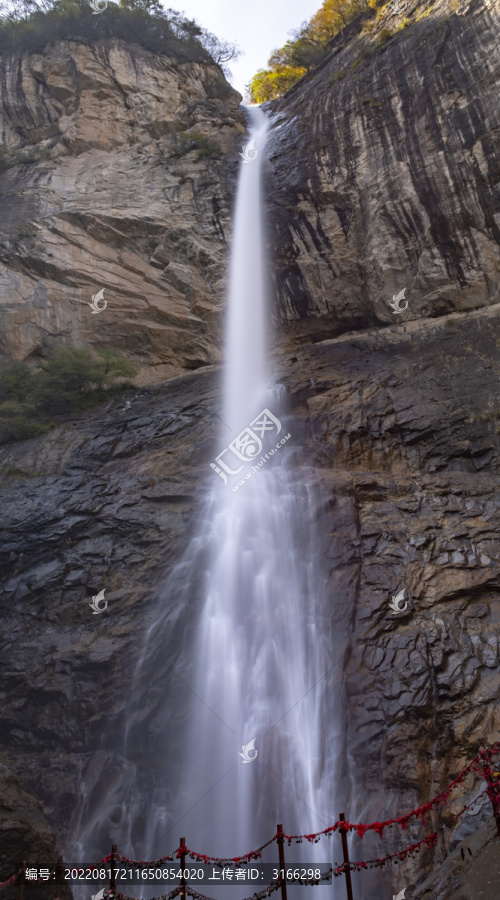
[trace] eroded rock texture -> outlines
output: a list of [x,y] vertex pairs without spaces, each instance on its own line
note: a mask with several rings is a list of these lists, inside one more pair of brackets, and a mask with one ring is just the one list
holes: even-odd
[[[355,821],[377,821],[398,816],[435,796],[454,778],[481,747],[499,740],[500,727],[498,706],[500,621],[499,586],[500,567],[498,466],[499,442],[498,378],[500,367],[498,306],[483,311],[374,330],[330,340],[300,349],[286,367],[297,416],[310,422],[312,435],[308,450],[320,466],[324,481],[325,556],[330,570],[332,604],[339,619],[350,624],[351,638],[346,657],[346,741],[355,785],[347,801]],[[461,838],[452,828],[433,853],[420,854],[417,862],[398,869],[403,885],[442,861],[446,850]],[[423,834],[419,828],[409,832],[386,832],[384,843],[354,841],[358,858],[381,856],[382,845],[396,851]],[[427,818],[436,828],[475,796],[480,787],[477,776],[452,795],[442,818]],[[388,601],[404,587],[410,600],[405,613],[395,615]],[[492,816],[487,803],[481,815]]]
[[337,35],[326,63],[270,107],[276,123],[270,142],[272,197],[270,208],[270,241],[274,254],[279,319],[293,324],[292,334],[322,339],[352,328],[389,324],[394,316],[387,302],[405,286],[410,304],[409,317],[435,316],[499,302],[498,286],[500,267],[499,122],[498,85],[500,72],[499,25],[500,10],[497,3],[472,0],[453,13],[447,0],[437,0],[429,14],[419,18],[430,4],[410,2],[406,13],[408,26],[398,31],[403,19],[386,12],[384,19],[349,26],[352,37]]
[[[386,12],[362,35],[358,22],[332,44],[332,57],[271,108],[267,202],[276,291],[276,365],[294,413],[293,438],[322,484],[323,507],[317,509],[333,614],[349,627],[344,686],[346,776],[343,802],[348,818],[368,821],[402,814],[438,794],[482,746],[499,740],[500,538],[499,443],[500,417],[500,337],[499,7],[489,0],[438,3],[408,3],[408,27],[378,44],[402,19]],[[220,384],[217,369],[206,367],[73,419],[43,438],[0,449],[2,508],[6,525],[1,558],[5,698],[0,715],[7,763],[26,792],[40,800],[59,846],[82,798],[82,772],[90,772],[96,792],[111,784],[110,811],[130,771],[113,742],[113,721],[123,724],[138,641],[156,601],[175,617],[175,596],[161,597],[161,586],[195,529],[209,462],[219,447]],[[177,77],[139,51],[140,61],[148,58],[161,115],[131,129],[133,84],[112,126],[99,126],[106,93],[86,98],[97,114],[86,123],[82,104],[58,119],[70,144],[55,144],[50,159],[22,169],[37,178],[50,212],[35,220],[45,231],[4,244],[4,275],[25,298],[9,314],[19,325],[6,330],[5,351],[19,358],[52,348],[57,341],[118,343],[140,365],[143,382],[218,358],[221,336],[215,322],[226,261],[222,230],[204,215],[217,207],[221,227],[228,235],[231,186],[217,172],[233,172],[234,146],[243,121],[234,100],[208,101],[204,90],[208,72],[185,70],[187,96],[179,100]],[[376,870],[353,884],[364,900],[381,900],[406,886],[410,895],[448,900],[492,900],[492,814],[487,802],[437,843],[380,881]],[[160,120],[227,138],[227,164],[180,159],[163,167],[173,133],[156,133]],[[127,47],[88,48],[58,46],[45,54],[52,84],[65,54],[105,79],[112,52],[121,86],[138,77]],[[381,856],[422,835],[420,829],[352,843],[354,857]],[[99,258],[99,274],[115,273],[106,319],[81,312],[101,281],[92,274]],[[480,779],[470,777],[428,824],[436,828],[482,791]],[[117,615],[89,618],[88,601],[104,584]],[[200,242],[214,263],[216,286],[200,275],[199,258],[185,247]],[[388,600],[405,586],[410,602],[403,615],[393,615]],[[409,306],[404,314],[393,313],[388,301],[405,286]],[[158,716],[159,685],[143,713],[144,728]],[[22,195],[19,170],[5,171],[12,197]],[[196,180],[167,188],[175,165]],[[205,330],[195,321],[203,296],[210,310]],[[146,282],[156,313],[138,306]],[[475,870],[462,863],[459,850],[472,847]],[[43,59],[24,59],[23,71],[41,70]],[[41,125],[48,102],[36,95]],[[26,89],[19,108],[29,109]],[[195,283],[192,301],[185,285]]]
[[[164,587],[169,570],[179,561],[193,533],[202,484],[216,451],[218,376],[208,367],[158,389],[151,388],[78,418],[40,442],[29,441],[3,449],[2,464],[16,468],[2,483],[3,512],[2,545],[3,572],[1,604],[3,627],[3,669],[0,726],[6,761],[21,779],[24,788],[40,800],[61,847],[71,846],[72,832],[86,825],[82,777],[86,773],[106,807],[107,833],[123,794],[120,789],[133,764],[121,757],[124,728],[129,723],[133,673],[144,632],[166,608],[175,618],[175,595],[165,597]],[[4,858],[5,874],[19,861],[37,862],[35,838],[27,827],[16,853],[15,840]],[[93,615],[88,603],[103,587],[109,607],[119,616]],[[165,691],[162,683],[139,715],[147,722],[154,718]],[[151,770],[151,757],[140,747],[134,750],[145,770]],[[146,727],[138,727],[147,743]]]
[[[236,137],[246,129],[238,93],[229,87],[218,67],[186,62],[153,53],[137,45],[111,39],[91,45],[61,40],[40,54],[18,53],[4,54],[0,74],[3,170],[0,178],[3,200],[0,233],[0,302],[3,356],[25,359],[44,355],[65,343],[82,347],[116,346],[139,367],[139,382],[156,381],[220,359],[220,307],[225,283],[225,267],[231,199],[225,182],[233,177],[234,165],[217,163],[217,154],[234,148]],[[103,287],[106,311],[92,314],[90,300]],[[199,147],[189,150],[189,136],[203,137]]]

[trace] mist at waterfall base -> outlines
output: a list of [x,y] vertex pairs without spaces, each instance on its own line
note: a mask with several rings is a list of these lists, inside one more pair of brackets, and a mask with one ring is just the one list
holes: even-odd
[[[321,503],[312,470],[305,465],[299,446],[293,446],[294,419],[289,416],[284,391],[274,384],[268,362],[266,284],[262,181],[267,121],[261,109],[250,109],[250,139],[254,139],[258,157],[240,167],[231,252],[223,409],[219,448],[226,446],[267,407],[281,425],[280,435],[263,436],[262,456],[290,431],[291,439],[275,453],[235,492],[207,467],[207,483],[195,532],[184,555],[169,576],[144,637],[126,709],[130,710],[120,764],[103,750],[95,753],[84,779],[84,800],[73,847],[109,852],[109,840],[117,841],[120,851],[136,859],[155,859],[175,849],[182,834],[188,847],[209,856],[232,858],[254,850],[272,837],[279,822],[287,834],[311,833],[330,826],[336,818],[336,768],[343,741],[339,694],[340,653],[332,636],[334,612],[327,602],[321,543],[316,524]],[[334,848],[325,836],[317,845],[306,842],[285,847],[286,864],[340,861],[340,838]],[[266,885],[232,884],[231,897],[244,897]],[[342,878],[332,886],[308,888],[325,896],[342,896]],[[279,863],[275,842],[263,854],[263,862]],[[239,754],[253,740],[256,758],[246,763]],[[200,891],[213,897],[228,896],[216,883]],[[292,897],[305,889],[288,887]],[[150,896],[150,888],[141,888],[141,896]]]

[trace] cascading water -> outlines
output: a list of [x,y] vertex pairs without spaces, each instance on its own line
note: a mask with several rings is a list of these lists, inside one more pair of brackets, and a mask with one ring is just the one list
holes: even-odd
[[[263,153],[268,122],[259,108],[248,110],[257,158],[241,164],[235,213],[230,272],[222,446],[240,434],[267,408],[271,414],[269,431],[262,431],[262,446],[254,457],[251,477],[227,486],[213,472],[197,530],[182,560],[170,575],[160,606],[144,640],[141,658],[135,673],[128,733],[121,767],[90,766],[76,846],[109,849],[109,836],[132,856],[152,859],[172,848],[182,833],[190,847],[211,856],[230,857],[246,854],[272,836],[279,821],[287,833],[308,833],[327,827],[336,819],[335,773],[342,742],[337,690],[340,659],[333,646],[332,609],[327,605],[319,536],[316,531],[318,500],[310,473],[293,447],[293,422],[284,410],[283,391],[270,387],[266,343],[267,318],[262,187]],[[337,856],[325,841],[288,851],[287,862],[325,861]],[[113,777],[114,801],[112,807],[100,787]],[[276,847],[268,860],[276,862]],[[253,741],[245,756],[242,748]]]
[[[336,742],[328,687],[333,681],[329,623],[311,513],[314,500],[302,472],[288,465],[294,451],[282,446],[235,491],[219,482],[214,486],[210,515],[210,545],[203,606],[191,656],[194,661],[185,677],[194,692],[181,788],[175,808],[191,844],[209,855],[240,855],[274,833],[277,821],[284,821],[287,831],[320,829],[332,821],[332,790]],[[224,399],[225,444],[267,408],[284,427],[279,437],[286,436],[287,419],[282,422],[278,391],[270,391],[267,371],[264,232],[262,208],[262,164],[267,122],[261,109],[251,110],[251,138],[259,155],[250,163],[242,162],[237,196],[231,260]],[[250,741],[255,741],[248,753],[251,763],[239,755]]]

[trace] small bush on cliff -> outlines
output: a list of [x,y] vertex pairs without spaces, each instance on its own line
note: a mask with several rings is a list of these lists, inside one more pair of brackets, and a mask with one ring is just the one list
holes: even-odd
[[[11,363],[0,375],[0,443],[32,437],[44,432],[57,425],[57,417],[70,413],[92,408],[111,398],[116,391],[124,387],[123,381],[117,385],[117,379],[124,379],[135,374],[135,368],[114,349],[102,349],[97,359],[89,351],[72,348],[63,348],[54,358],[43,363],[38,370],[32,371],[26,364],[18,362]],[[125,382],[125,386],[130,386],[130,382]]]
[[342,69],[337,72],[333,74],[330,78],[328,83],[330,86],[338,82],[343,80],[346,76],[346,72],[345,69]]
[[222,153],[221,148],[217,142],[211,140],[205,135],[198,133],[183,133],[176,135],[174,145],[171,153],[174,158],[179,158],[196,149],[198,152],[195,158],[196,162],[205,157],[214,158],[219,158]]
[[377,42],[377,47],[381,47],[392,37],[394,33],[391,29],[385,27],[381,29]]
[[303,22],[299,29],[291,32],[292,38],[280,49],[273,51],[268,61],[269,68],[259,70],[246,88],[247,94],[252,102],[259,103],[281,96],[307,72],[324,59],[328,53],[328,45],[332,38],[357,16],[376,4],[378,0],[324,0],[321,9],[307,22]]
[[6,150],[0,147],[0,173],[16,165],[32,163],[48,157],[48,151],[44,148],[37,148],[33,147],[26,149],[18,149]]
[[221,77],[206,82],[205,88],[208,99],[218,99],[223,100],[227,99],[233,95],[234,90],[228,82]]

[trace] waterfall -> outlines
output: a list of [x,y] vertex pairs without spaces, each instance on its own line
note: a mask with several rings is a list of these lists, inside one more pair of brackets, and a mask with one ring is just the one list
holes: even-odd
[[[320,504],[312,470],[305,465],[283,391],[271,378],[267,344],[268,321],[262,180],[267,121],[261,109],[250,109],[249,160],[240,164],[230,265],[223,418],[217,462],[207,469],[207,489],[196,529],[183,557],[171,573],[143,641],[141,656],[132,683],[122,764],[105,756],[90,766],[75,846],[108,849],[110,837],[130,856],[153,859],[175,848],[182,833],[189,847],[210,856],[233,857],[247,853],[271,838],[280,822],[287,834],[320,831],[336,820],[335,771],[342,741],[336,688],[341,660],[336,658],[332,630],[333,611],[327,602],[321,540],[316,527]],[[324,838],[317,847],[309,844],[287,850],[287,862],[326,862],[339,857]],[[114,791],[104,796],[101,785],[111,778]],[[265,859],[277,863],[276,844]]]
[[[243,480],[231,480],[226,470],[237,471],[236,455],[223,455],[219,470],[228,480],[215,479],[204,527],[209,545],[203,602],[190,656],[189,683],[193,692],[181,788],[176,805],[176,816],[184,816],[182,833],[190,836],[188,844],[211,856],[235,856],[247,852],[273,834],[279,821],[289,832],[320,830],[333,820],[333,776],[337,736],[332,721],[334,679],[330,630],[331,612],[327,609],[319,549],[314,524],[315,493],[303,466],[292,463],[297,454],[286,439],[292,426],[278,390],[270,385],[266,343],[267,320],[262,183],[262,170],[267,123],[261,109],[252,109],[249,137],[258,154],[252,161],[241,163],[231,253],[224,395],[224,429],[220,441],[227,446],[238,434]],[[267,430],[262,431],[260,414],[268,409]],[[320,858],[330,858],[325,838]],[[261,435],[255,447],[254,432]]]
[[248,145],[254,145],[247,155],[257,154],[255,158],[241,164],[234,217],[234,225],[230,264],[228,315],[226,346],[226,366],[224,384],[224,419],[227,425],[236,436],[240,425],[248,426],[264,396],[268,381],[266,335],[267,316],[265,290],[264,228],[262,202],[262,176],[263,154],[268,123],[263,111],[257,108],[249,110],[252,124]]

